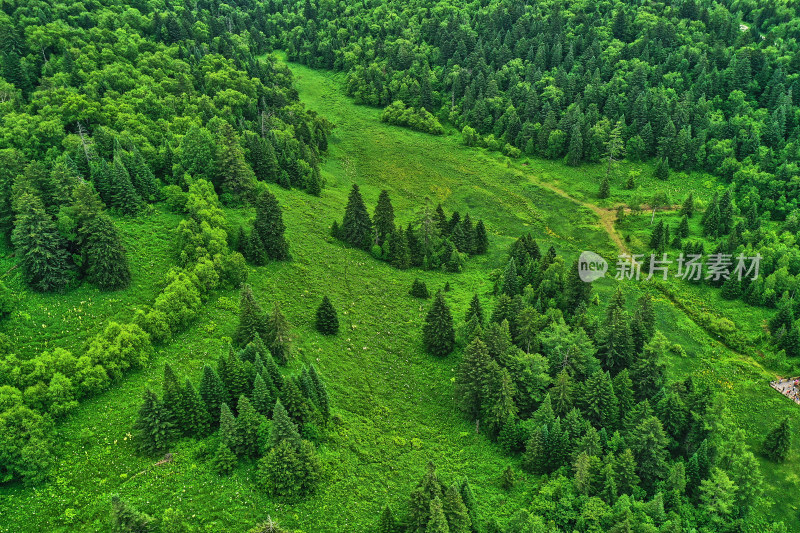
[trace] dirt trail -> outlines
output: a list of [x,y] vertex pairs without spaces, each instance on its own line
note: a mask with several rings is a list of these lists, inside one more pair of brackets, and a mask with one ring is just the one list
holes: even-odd
[[617,246],[621,253],[630,255],[630,251],[626,244],[615,229],[614,224],[616,217],[616,213],[615,209],[605,209],[589,202],[583,201],[578,199],[551,183],[539,180],[534,178],[533,181],[535,184],[545,188],[590,210],[598,217],[601,225],[611,239]]

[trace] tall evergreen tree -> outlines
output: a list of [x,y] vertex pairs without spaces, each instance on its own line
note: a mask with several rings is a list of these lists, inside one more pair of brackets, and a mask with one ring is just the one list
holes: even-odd
[[618,401],[615,395],[611,378],[607,371],[597,370],[586,383],[584,392],[585,396],[584,401],[587,419],[597,427],[605,427],[613,429],[615,427],[619,417],[618,405]]
[[631,445],[631,449],[637,462],[638,468],[637,472],[645,488],[649,490],[653,489],[657,481],[664,478],[667,472],[667,445],[668,441],[660,421],[654,416],[643,419],[630,436],[629,441]]
[[235,198],[240,198],[249,194],[254,187],[255,177],[253,171],[245,160],[244,151],[240,145],[238,136],[229,122],[225,121],[220,121],[215,133],[216,141],[215,175],[214,183],[222,193],[231,195]]
[[384,189],[380,193],[377,204],[374,211],[372,222],[375,233],[375,244],[380,246],[395,229],[394,220],[394,212],[388,192]]
[[263,338],[267,338],[268,333],[266,325],[265,316],[264,312],[254,297],[250,284],[242,284],[240,292],[239,321],[234,336],[234,340],[237,346],[243,347],[254,340],[257,336]]
[[[679,214],[688,218],[692,217],[695,209],[694,204],[693,192],[690,192],[682,204]],[[684,237],[687,235],[681,235]]]
[[238,400],[237,409],[238,414],[235,422],[235,426],[238,440],[238,447],[236,450],[237,455],[250,458],[255,457],[258,453],[258,432],[262,417],[256,410],[245,395],[241,395]]
[[125,502],[121,500],[117,494],[111,496],[112,511],[111,509],[111,531],[114,533],[148,533],[157,531],[156,520],[148,514],[140,512]]
[[220,445],[224,445],[234,452],[240,448],[241,443],[241,439],[237,431],[235,418],[227,403],[223,402],[220,407],[220,416],[219,420],[220,436]]
[[210,366],[206,365],[203,370],[203,374],[199,388],[199,392],[202,399],[208,412],[210,421],[216,426],[220,418],[221,404],[228,401],[228,394],[219,376]]
[[83,241],[83,266],[87,281],[98,286],[101,290],[117,290],[125,288],[130,284],[131,276],[126,250],[114,223],[106,214],[101,214],[89,220],[78,229]]
[[326,335],[335,335],[339,329],[339,323],[337,313],[330,300],[326,294],[323,298],[321,303],[316,312],[316,329],[320,332]]
[[67,249],[67,243],[61,235],[51,217],[40,207],[36,205],[35,199],[31,198],[32,206],[18,216],[12,235],[12,241],[15,247],[17,255],[21,261],[24,277],[29,286],[35,290],[43,292],[60,292],[66,289],[72,278],[73,269]]
[[472,529],[472,522],[467,508],[462,499],[458,485],[454,483],[445,492],[443,503],[443,510],[446,518],[450,533],[471,533]]
[[275,302],[273,309],[266,321],[267,333],[266,340],[272,357],[281,365],[287,365],[291,352],[289,331],[290,325],[282,313],[278,302]]
[[263,250],[264,258],[254,258],[255,264],[264,264],[267,260],[280,261],[290,259],[289,246],[284,235],[285,227],[282,217],[282,211],[275,196],[270,192],[265,190],[259,196],[256,202],[256,215],[250,239],[258,239],[254,249]]
[[788,417],[784,417],[782,421],[766,435],[763,445],[763,449],[764,455],[773,461],[780,462],[785,462],[791,447],[792,433],[789,426]]
[[299,446],[300,440],[300,436],[296,425],[289,416],[287,411],[279,399],[273,408],[272,425],[270,435],[270,446],[275,447],[283,441],[288,441],[294,447]]
[[132,184],[129,173],[123,162],[120,153],[115,153],[109,177],[109,188],[111,204],[118,209],[121,213],[129,215],[138,213],[144,206],[144,203],[141,197]]
[[200,395],[188,378],[182,388],[180,401],[183,418],[181,422],[181,428],[186,436],[204,437],[209,431],[211,422],[208,411]]
[[397,522],[395,518],[389,505],[385,505],[381,513],[378,524],[377,533],[396,533],[397,527]]
[[486,229],[484,225],[483,220],[478,220],[478,221],[475,227],[474,242],[474,246],[475,254],[480,255],[486,254],[488,250],[488,235]]
[[177,433],[171,413],[158,398],[155,393],[148,389],[145,393],[143,402],[139,410],[138,416],[134,426],[136,432],[135,441],[139,450],[145,454],[152,455],[163,452]]
[[253,394],[253,405],[257,412],[265,416],[269,416],[275,403],[276,398],[276,394],[267,386],[266,382],[260,373],[257,373],[254,381]]
[[427,314],[423,328],[423,340],[427,351],[433,355],[440,357],[446,356],[453,350],[455,342],[455,334],[451,312],[444,299],[443,295],[440,290],[436,295],[434,302]]
[[352,246],[363,249],[368,250],[372,243],[372,223],[357,184],[353,184],[345,211],[345,214],[339,232],[340,238]]

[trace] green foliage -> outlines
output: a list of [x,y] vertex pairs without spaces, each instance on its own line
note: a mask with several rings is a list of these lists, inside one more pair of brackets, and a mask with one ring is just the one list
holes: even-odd
[[229,475],[234,471],[238,464],[238,459],[236,454],[230,449],[228,445],[221,442],[214,456],[212,461],[215,471],[220,475]]
[[412,284],[409,294],[415,298],[426,299],[430,298],[430,294],[426,285],[425,282],[416,278]]
[[348,200],[343,220],[338,232],[338,237],[353,247],[364,249],[368,249],[372,243],[372,222],[369,216],[358,186],[357,184],[353,184]]
[[321,333],[328,335],[335,335],[339,329],[339,323],[337,313],[330,300],[326,294],[323,298],[321,303],[316,312],[316,329]]
[[154,392],[147,390],[144,395],[144,400],[139,410],[138,417],[134,426],[136,433],[135,437],[138,448],[142,453],[153,455],[164,452],[176,434],[176,429],[172,413],[158,398]]
[[111,496],[111,530],[115,533],[145,533],[158,531],[156,524],[156,520],[150,516],[137,510],[129,504],[120,499],[116,493]]
[[434,302],[426,316],[425,323],[423,327],[423,340],[426,350],[433,355],[440,357],[446,356],[453,350],[455,342],[455,334],[453,326],[453,320],[451,312],[444,299],[443,295],[440,290],[435,297]]
[[763,451],[765,456],[774,461],[779,462],[785,461],[791,448],[792,436],[788,419],[784,418],[778,425],[767,433],[763,443]]
[[425,109],[423,108],[416,109],[412,107],[407,108],[402,101],[396,101],[385,108],[381,117],[381,121],[395,125],[406,126],[414,130],[420,131],[436,135],[443,135],[444,129],[438,120]]

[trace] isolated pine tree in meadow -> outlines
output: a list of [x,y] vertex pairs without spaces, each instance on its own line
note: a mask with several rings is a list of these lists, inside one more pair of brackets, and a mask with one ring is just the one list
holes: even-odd
[[431,307],[426,317],[423,329],[423,339],[427,351],[433,355],[443,357],[447,355],[453,350],[455,342],[455,334],[453,326],[453,321],[451,312],[444,299],[443,295],[440,290],[437,294]]
[[148,389],[145,393],[143,403],[139,410],[138,416],[134,426],[136,434],[135,441],[140,451],[149,455],[154,455],[165,451],[169,443],[177,433],[172,415],[168,409],[163,405],[154,392]]
[[127,253],[120,236],[111,218],[103,213],[86,222],[79,230],[85,237],[83,249],[85,274],[88,281],[103,290],[118,290],[129,286],[131,275],[127,257]]
[[387,190],[382,190],[379,196],[377,204],[374,211],[372,223],[374,227],[376,238],[374,242],[380,246],[394,230],[394,210]]
[[792,433],[789,424],[788,418],[784,418],[779,424],[766,435],[763,445],[763,451],[765,456],[771,460],[777,462],[785,462],[791,447]]
[[361,249],[368,250],[372,244],[372,224],[358,186],[353,184],[348,200],[343,220],[338,232],[341,239],[352,246]]
[[282,212],[275,196],[270,191],[264,191],[259,195],[256,205],[256,217],[253,226],[253,232],[259,239],[267,259],[277,261],[290,259],[289,246],[284,236],[285,228],[282,218]]
[[328,335],[335,335],[339,329],[339,323],[337,313],[330,300],[326,294],[323,298],[321,303],[316,312],[316,327],[319,332]]
[[243,284],[240,293],[239,321],[234,336],[234,340],[237,346],[243,347],[255,340],[256,336],[265,337],[267,332],[265,318],[265,313],[254,297],[250,284]]
[[427,299],[431,296],[424,281],[422,281],[417,278],[413,281],[409,294],[414,297],[422,299]]

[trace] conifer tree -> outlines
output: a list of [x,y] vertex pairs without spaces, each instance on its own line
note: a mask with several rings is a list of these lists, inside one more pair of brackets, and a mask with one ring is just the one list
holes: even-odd
[[616,457],[614,462],[615,478],[618,493],[623,494],[631,494],[639,484],[639,478],[636,473],[637,467],[636,461],[629,447]]
[[240,145],[238,136],[232,126],[226,121],[220,121],[215,134],[216,139],[215,178],[214,183],[222,193],[229,194],[236,198],[240,198],[250,193],[254,186],[255,176],[252,170],[245,160],[244,151]]
[[377,204],[374,211],[372,222],[375,233],[375,244],[381,246],[389,235],[395,230],[394,219],[394,212],[388,192],[384,189],[380,193]]
[[294,447],[299,446],[300,440],[300,436],[296,425],[290,418],[279,398],[274,406],[272,420],[272,426],[270,434],[270,446],[275,447],[283,441],[288,441]]
[[[690,192],[682,204],[679,214],[685,217],[690,218],[693,216],[695,208],[694,207],[694,203],[693,192]],[[685,237],[687,235],[681,235]]]
[[210,366],[206,365],[203,370],[203,374],[199,388],[199,392],[202,399],[208,412],[210,421],[216,426],[220,418],[221,404],[228,401],[228,393],[218,375]]
[[111,218],[102,213],[89,220],[78,229],[82,240],[83,263],[87,281],[98,286],[102,290],[118,290],[129,286],[131,275],[127,257],[127,253],[120,236]]
[[566,369],[562,369],[557,375],[548,395],[553,399],[551,401],[554,414],[557,416],[565,416],[572,408],[574,404],[574,389],[571,378]]
[[52,219],[37,202],[35,198],[29,198],[32,205],[17,217],[12,236],[12,242],[20,259],[25,280],[32,289],[43,292],[62,292],[72,280],[72,266],[67,248],[67,243],[61,235]]
[[633,384],[630,378],[628,369],[624,368],[613,378],[612,382],[615,395],[617,397],[618,403],[619,413],[623,416],[631,410],[635,404],[635,397],[633,389]]
[[511,376],[507,368],[501,368],[496,361],[490,361],[489,366],[487,385],[482,408],[484,422],[487,426],[490,434],[495,438],[504,426],[516,422],[518,409],[514,400],[516,392]]
[[619,308],[610,308],[611,315],[609,319],[597,333],[598,357],[606,369],[613,372],[617,372],[630,364],[633,354],[633,343],[629,326],[623,310]]
[[585,412],[588,420],[597,427],[603,427],[614,428],[619,418],[618,401],[614,393],[611,377],[607,371],[598,370],[590,377],[585,386],[584,398]]
[[289,323],[281,312],[279,303],[275,301],[272,312],[267,319],[266,327],[267,331],[266,341],[271,354],[278,364],[285,365],[287,364],[291,354],[291,350],[289,332]]
[[[259,196],[256,202],[256,216],[253,226],[252,234],[259,240],[266,259],[275,261],[290,260],[289,247],[284,235],[285,227],[282,218],[282,211],[275,196],[265,189]],[[263,264],[263,262],[256,261],[257,264]]]
[[323,298],[321,303],[316,312],[316,327],[319,332],[328,335],[334,335],[338,333],[339,327],[339,323],[337,313],[330,300],[326,294]]
[[721,293],[720,293],[722,297],[728,300],[732,300],[736,299],[740,297],[742,293],[741,284],[736,275],[731,275],[722,283]]
[[276,400],[261,374],[259,372],[254,380],[253,395],[253,405],[257,412],[265,416],[269,416],[271,412]]
[[353,184],[348,200],[344,217],[339,232],[340,238],[352,246],[361,249],[368,250],[372,244],[372,223],[357,184]]
[[315,391],[315,396],[317,403],[317,407],[325,420],[327,420],[330,414],[329,399],[326,387],[324,382],[317,372],[313,364],[311,364],[309,370],[309,375]]
[[157,531],[155,519],[145,513],[140,512],[125,502],[121,500],[117,494],[113,494],[111,498],[112,509],[111,514],[112,533],[148,533]]
[[471,255],[475,255],[475,229],[469,213],[466,213],[461,222],[461,227],[464,237],[464,248],[463,252]]
[[663,181],[668,179],[669,175],[669,165],[668,158],[660,158],[657,163],[654,173],[655,178]]
[[200,395],[189,380],[187,379],[182,390],[180,401],[183,417],[181,427],[185,435],[198,437],[202,437],[206,435],[210,428],[210,420],[208,411]]
[[547,425],[541,425],[535,429],[526,444],[526,448],[523,457],[523,467],[532,473],[541,475],[549,472],[552,464],[550,452],[550,440],[549,431]]
[[482,255],[487,253],[489,244],[488,240],[488,236],[483,220],[478,220],[478,221],[475,227],[474,242],[474,250],[476,255]]
[[[280,371],[271,354],[272,353],[267,353],[263,360],[263,364],[265,371],[265,375],[263,376],[268,385],[270,381],[279,392],[283,388],[284,380]],[[271,378],[267,381],[267,375]]]
[[638,466],[637,472],[645,488],[652,489],[657,481],[664,478],[667,472],[667,445],[668,441],[660,421],[654,416],[650,416],[642,421],[632,432],[629,439],[630,445]]
[[228,403],[223,402],[220,407],[220,417],[219,421],[220,435],[220,444],[226,446],[234,452],[240,448],[241,443],[241,439],[237,431],[235,418],[227,404]]
[[[422,533],[426,531],[427,526],[431,519],[431,502],[436,498],[440,499],[443,495],[443,489],[436,473],[435,466],[429,462],[425,474],[411,494],[410,503],[411,518],[410,527],[410,531]],[[441,509],[443,519],[446,527],[446,519],[443,514],[443,509]]]
[[504,471],[501,478],[501,486],[506,490],[511,490],[516,483],[516,477],[512,468],[509,465]]
[[422,299],[427,299],[431,296],[424,281],[422,281],[417,278],[413,281],[409,294],[414,297]]
[[789,422],[786,416],[778,425],[767,434],[763,443],[763,451],[765,456],[771,460],[777,462],[785,462],[791,447],[792,434],[789,426]]
[[224,443],[220,443],[214,456],[212,461],[215,471],[220,475],[230,475],[235,469],[238,463],[237,455]]
[[609,198],[610,194],[610,183],[608,177],[609,176],[605,176],[601,182],[599,187],[598,194],[598,199],[604,199]]
[[176,431],[173,419],[169,410],[165,408],[154,392],[148,389],[145,393],[143,403],[140,408],[134,427],[136,431],[135,440],[140,451],[149,455],[153,455],[163,452],[175,435]]
[[285,382],[283,389],[281,390],[280,397],[290,417],[294,420],[301,426],[310,421],[311,417],[311,407],[308,402],[303,396],[294,379],[290,379]]
[[465,505],[461,496],[459,488],[457,484],[454,483],[446,490],[442,504],[444,514],[446,518],[450,533],[471,533],[472,529],[472,524],[467,507]]
[[185,430],[183,426],[184,414],[182,410],[182,406],[181,399],[183,395],[183,391],[179,381],[169,363],[165,363],[163,374],[163,385],[162,402],[165,408],[170,414],[177,429],[181,431]]
[[247,370],[242,362],[229,344],[227,354],[222,354],[219,360],[217,372],[225,388],[229,395],[227,399],[231,402],[236,402],[240,394],[250,393],[250,383]]
[[440,357],[446,356],[453,350],[455,342],[455,334],[451,312],[444,299],[443,295],[440,290],[436,295],[434,302],[427,314],[423,328],[423,340],[427,351],[433,355]]
[[258,452],[258,431],[262,418],[245,395],[241,395],[238,401],[237,410],[238,414],[235,423],[238,441],[237,455],[251,458],[256,456]]
[[470,305],[467,312],[465,316],[465,321],[468,322],[474,317],[478,324],[483,325],[485,320],[483,309],[479,298],[476,292],[471,300]]
[[258,180],[274,183],[277,179],[278,171],[278,164],[274,149],[270,141],[252,132],[245,132],[245,144],[248,151],[248,161],[253,170],[255,175]]
[[136,214],[144,207],[144,203],[141,197],[132,184],[130,176],[128,171],[124,165],[120,154],[117,152],[114,156],[109,178],[110,203],[122,213],[128,215]]
[[433,219],[439,231],[440,235],[445,236],[449,235],[449,224],[443,209],[443,208],[440,202],[436,208],[434,212]]
[[688,216],[684,215],[679,225],[677,230],[677,234],[680,238],[684,238],[688,237],[690,232],[688,222]]
[[239,320],[234,336],[234,340],[237,346],[244,347],[249,343],[254,341],[257,336],[261,338],[266,338],[267,331],[265,321],[265,314],[261,307],[255,299],[250,284],[242,284],[240,293]]
[[407,241],[406,234],[399,227],[396,230],[390,233],[386,239],[387,252],[386,259],[391,265],[400,270],[405,270],[411,266],[411,259],[410,250]]
[[383,509],[380,516],[377,531],[377,533],[396,533],[397,527],[397,523],[391,509],[387,503]]

